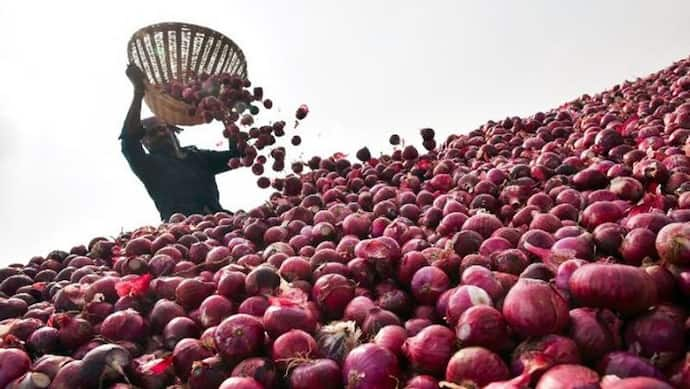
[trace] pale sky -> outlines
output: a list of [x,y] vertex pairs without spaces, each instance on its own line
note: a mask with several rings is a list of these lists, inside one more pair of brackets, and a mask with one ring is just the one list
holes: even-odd
[[[690,54],[690,1],[361,1],[165,1],[134,2],[0,1],[0,229],[0,265],[27,261],[30,257],[88,242],[91,238],[160,222],[154,205],[120,153],[118,135],[131,98],[131,85],[124,75],[127,43],[133,31],[149,24],[166,21],[182,21],[207,26],[232,38],[245,51],[250,79],[278,104],[286,118],[291,118],[297,105],[307,102],[311,112],[298,130],[304,141],[301,149],[288,151],[288,162],[300,153],[326,155],[338,151],[352,154],[365,144],[375,153],[389,149],[387,138],[394,131],[419,145],[418,128],[433,127],[442,139],[450,133],[469,131],[490,119],[528,115],[557,106],[584,93],[595,93],[628,79],[650,74]],[[218,175],[222,206],[231,210],[259,205],[271,192],[259,190],[249,169]],[[187,128],[180,138],[183,145],[195,144],[201,148],[222,148],[219,124]]]

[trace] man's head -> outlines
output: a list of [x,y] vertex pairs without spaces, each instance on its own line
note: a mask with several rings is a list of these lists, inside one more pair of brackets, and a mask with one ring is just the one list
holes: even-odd
[[177,127],[169,125],[163,121],[156,117],[151,117],[144,119],[141,123],[145,130],[145,135],[141,141],[150,152],[159,152],[173,154],[178,153],[180,146],[176,134],[182,130]]

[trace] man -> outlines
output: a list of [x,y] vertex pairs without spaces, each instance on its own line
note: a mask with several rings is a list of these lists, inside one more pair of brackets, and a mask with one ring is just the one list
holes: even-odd
[[[122,152],[132,170],[142,182],[158,210],[163,221],[168,221],[171,215],[178,212],[186,215],[195,214],[208,214],[223,210],[219,202],[219,195],[215,175],[229,170],[227,163],[230,158],[242,156],[235,145],[230,142],[228,151],[220,151],[200,150],[195,147],[180,147],[176,134],[183,130],[167,124],[155,117],[140,120],[142,101],[145,92],[144,81],[145,76],[139,68],[131,64],[126,69],[126,74],[134,86],[134,97],[130,107],[120,136]],[[143,145],[148,150],[146,154]]]

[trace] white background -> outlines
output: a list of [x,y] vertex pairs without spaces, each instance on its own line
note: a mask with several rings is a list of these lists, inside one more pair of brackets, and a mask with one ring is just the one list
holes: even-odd
[[[325,155],[338,151],[352,153],[365,144],[375,153],[388,150],[387,137],[394,131],[419,144],[418,128],[434,127],[442,139],[451,132],[469,131],[490,119],[501,119],[509,115],[527,115],[554,107],[584,93],[595,93],[620,82],[654,72],[690,54],[690,2],[686,1],[359,1],[165,1],[73,2],[64,1],[0,1],[0,264],[27,261],[30,257],[88,242],[91,238],[159,222],[155,207],[121,155],[117,137],[131,99],[131,87],[125,75],[127,41],[135,30],[149,24],[165,21],[186,21],[219,30],[237,42],[247,55],[250,76],[281,108],[286,118],[291,118],[298,104],[307,103],[312,111],[298,130],[305,140],[300,152]],[[246,169],[218,176],[222,205],[228,209],[249,208],[260,203],[270,192],[256,189],[254,176]],[[217,124],[190,128],[180,136],[183,144],[215,149],[222,138]],[[297,158],[300,151],[290,151],[287,159]]]

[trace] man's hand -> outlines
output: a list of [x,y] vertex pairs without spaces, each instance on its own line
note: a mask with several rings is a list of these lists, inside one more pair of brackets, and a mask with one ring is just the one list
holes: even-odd
[[146,78],[145,74],[134,64],[130,63],[126,70],[126,74],[129,79],[134,87],[135,93],[144,95],[145,87],[144,81]]

